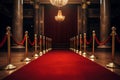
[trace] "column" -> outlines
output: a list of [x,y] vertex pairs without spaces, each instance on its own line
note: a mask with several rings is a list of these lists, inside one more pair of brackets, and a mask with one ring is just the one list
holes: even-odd
[[[13,18],[13,25],[12,29],[13,27],[12,32],[14,33],[12,33],[14,37],[17,42],[21,42],[23,38],[23,0],[14,0],[14,5]],[[18,45],[14,43],[14,47],[13,45],[12,48],[25,48],[22,46]]]
[[87,9],[85,8],[86,9],[82,9],[82,23],[83,33],[86,33],[87,31],[87,17],[86,12],[87,14]]
[[77,22],[78,20],[77,25],[78,23],[77,27],[78,31],[77,30],[78,40],[78,44],[77,49],[79,50],[80,45],[79,44],[79,34],[81,34],[83,30],[82,25],[82,9],[80,5],[78,5],[77,10]]
[[44,5],[39,5],[39,34],[44,35]]
[[[109,1],[111,0],[100,0],[100,40],[101,42],[107,39],[109,35],[110,27],[110,11],[109,13],[110,9],[110,2]],[[110,48],[110,46],[106,45],[101,45],[103,46],[99,46],[99,48]]]
[[78,35],[81,33],[82,33],[82,9],[80,5],[79,4],[77,10],[77,14],[78,26],[77,24],[78,28],[78,33],[77,31]]
[[34,0],[34,34],[38,34],[39,30],[39,1],[38,0]]

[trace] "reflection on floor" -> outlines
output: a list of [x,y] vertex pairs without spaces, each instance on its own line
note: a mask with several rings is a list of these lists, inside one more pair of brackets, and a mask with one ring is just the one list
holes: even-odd
[[[6,51],[0,51],[0,69],[1,67],[0,72],[0,80],[6,76],[10,74],[21,67],[25,65],[26,65],[26,63],[21,61],[22,60],[23,60],[25,53],[24,51],[11,51],[11,57],[12,55],[11,59],[12,57],[11,62],[11,63],[15,65],[16,67],[17,65],[17,68],[12,70],[6,70],[2,69],[6,66],[4,65],[7,65],[8,61],[7,59],[7,55],[8,55]],[[96,59],[94,61],[104,67],[120,75],[120,68],[119,67],[117,68],[110,68],[106,67],[107,64],[111,62],[112,62],[111,57],[111,51],[109,50],[104,50],[100,49],[102,50],[95,50],[95,55]],[[120,65],[120,56],[119,52],[115,52],[115,58],[114,56],[115,60],[114,61],[118,64]],[[33,61],[34,59],[35,58],[31,56],[34,54],[34,51],[32,50],[28,52],[28,57],[32,59]],[[86,59],[87,58],[89,58],[91,54],[91,49],[87,51]],[[76,54],[78,54],[77,52]]]

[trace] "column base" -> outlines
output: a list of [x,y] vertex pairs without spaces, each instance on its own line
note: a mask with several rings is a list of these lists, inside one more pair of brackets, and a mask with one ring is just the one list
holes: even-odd
[[111,46],[107,45],[100,45],[102,46],[98,46],[98,48],[111,48]]
[[15,45],[10,48],[16,48],[20,49],[25,48],[23,45]]
[[24,51],[25,49],[26,48],[22,45],[14,45],[10,48],[15,51],[21,50],[19,51]]

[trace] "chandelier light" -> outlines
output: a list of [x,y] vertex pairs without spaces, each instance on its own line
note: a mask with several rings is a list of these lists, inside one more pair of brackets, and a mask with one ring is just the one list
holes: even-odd
[[90,0],[85,1],[87,0],[82,0],[82,8],[84,9],[88,8],[86,7],[91,4]]
[[65,6],[68,2],[68,0],[50,0],[50,3],[55,6],[57,7],[61,7]]
[[65,16],[62,15],[62,11],[60,10],[58,10],[58,13],[56,17],[55,15],[55,20],[59,22],[60,22],[64,21],[65,17]]

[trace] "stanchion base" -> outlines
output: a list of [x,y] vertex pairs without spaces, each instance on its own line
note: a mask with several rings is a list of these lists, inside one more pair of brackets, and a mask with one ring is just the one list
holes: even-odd
[[79,50],[76,50],[76,53],[79,53]]
[[82,55],[82,51],[79,51],[79,55]]
[[90,60],[94,61],[96,59],[95,55],[91,55],[90,58]]
[[90,58],[91,59],[96,59],[95,55],[91,55]]
[[42,52],[39,52],[39,56],[42,56]]
[[7,70],[11,70],[16,68],[17,67],[12,64],[9,64],[3,69]]
[[47,53],[46,52],[46,50],[43,50],[43,54]]
[[120,68],[120,65],[117,64],[113,62],[111,62],[106,65],[108,68]]
[[38,58],[39,55],[36,53],[36,55],[35,53],[33,57],[36,58],[34,59]]
[[47,52],[50,50],[46,49],[46,53]]
[[21,61],[25,62],[30,62],[32,60],[30,58],[27,57]]
[[86,57],[86,52],[83,52],[82,56],[85,57]]

